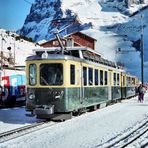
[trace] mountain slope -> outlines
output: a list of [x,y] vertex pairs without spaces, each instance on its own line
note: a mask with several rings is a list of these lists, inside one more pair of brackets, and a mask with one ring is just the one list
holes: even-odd
[[[14,66],[12,65],[19,66],[25,66],[25,63],[26,57],[32,54],[32,50],[30,49],[35,48],[36,44],[32,42],[30,42],[26,40],[25,40],[17,34],[14,32],[7,31],[3,29],[0,29],[0,40],[1,40],[0,44],[1,50],[3,53],[3,57],[2,64],[5,65]],[[11,62],[10,60],[11,58]]]

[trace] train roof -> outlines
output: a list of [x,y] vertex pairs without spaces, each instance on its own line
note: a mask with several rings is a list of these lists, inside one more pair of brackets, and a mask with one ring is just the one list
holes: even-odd
[[[89,51],[93,53],[102,57],[104,55],[102,54],[97,51],[91,49],[87,47],[65,47],[65,50],[68,51]],[[46,52],[44,51],[48,52],[52,52],[61,51],[61,47],[45,47],[47,48],[43,47],[39,47],[41,48],[37,48],[33,49],[33,53],[36,54],[39,52]]]
[[98,63],[102,65],[109,66],[114,68],[123,69],[123,66],[116,63],[112,61],[106,60],[108,59],[103,58],[102,54],[101,54],[98,52],[89,48],[83,47],[67,47],[64,49],[63,54],[61,52],[61,48],[59,47],[50,47],[46,48],[40,47],[42,48],[37,48],[33,49],[33,53],[34,55],[27,58],[26,60],[31,60],[48,59],[62,59],[66,58],[70,59],[71,56],[71,59],[76,60],[76,59],[90,61],[96,63]]

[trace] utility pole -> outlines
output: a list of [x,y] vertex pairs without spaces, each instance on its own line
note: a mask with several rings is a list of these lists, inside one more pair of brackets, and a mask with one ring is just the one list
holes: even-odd
[[141,23],[141,40],[140,44],[141,58],[141,81],[143,85],[144,83],[144,36],[143,23],[143,17],[142,13],[140,17]]
[[5,40],[2,35],[3,34],[0,34],[1,38],[1,47],[0,54],[1,60],[0,58],[1,62],[1,71],[3,68],[3,41],[5,41]]
[[3,42],[2,37],[3,39],[2,34],[0,34],[1,36],[1,47],[0,54],[1,60],[0,58],[1,62],[1,70],[2,68],[2,54]]
[[15,45],[15,31],[14,34],[10,35],[13,37],[13,44],[12,42],[13,46],[13,50],[14,62],[14,68],[15,66],[15,60],[16,56]]

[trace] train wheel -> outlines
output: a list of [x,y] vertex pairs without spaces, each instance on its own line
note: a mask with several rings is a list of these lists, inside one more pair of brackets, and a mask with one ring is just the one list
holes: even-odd
[[4,105],[7,107],[14,107],[16,103],[16,97],[14,96],[8,96],[7,100],[4,102]]
[[3,102],[7,101],[8,95],[9,97],[9,92],[8,88],[4,88],[4,91],[2,95],[2,102]]
[[11,96],[9,92],[9,89],[8,88],[4,88],[4,93],[2,97],[2,101],[6,107],[14,107],[14,106],[16,102],[16,97],[15,96]]

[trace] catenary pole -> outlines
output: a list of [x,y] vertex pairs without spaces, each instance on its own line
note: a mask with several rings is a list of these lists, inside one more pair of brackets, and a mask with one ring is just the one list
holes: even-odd
[[141,43],[140,41],[141,45],[140,47],[141,53],[141,81],[143,85],[144,83],[144,36],[143,23],[143,16],[141,13],[141,20],[140,18],[141,22]]

